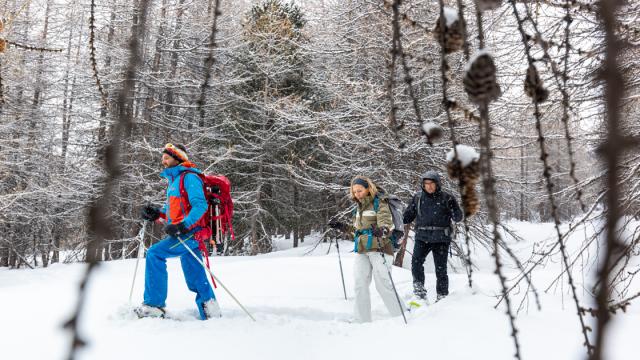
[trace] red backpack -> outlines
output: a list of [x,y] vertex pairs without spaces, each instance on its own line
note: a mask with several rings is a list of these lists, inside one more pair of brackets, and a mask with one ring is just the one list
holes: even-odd
[[[231,184],[228,178],[222,175],[204,174],[198,173],[191,171],[185,171],[180,176],[180,194],[188,211],[191,207],[188,200],[188,195],[184,187],[184,176],[188,173],[192,173],[198,175],[203,183],[205,197],[208,204],[208,208],[204,215],[193,226],[198,226],[202,229],[195,234],[195,238],[202,243],[208,239],[212,245],[220,242],[223,235],[230,233],[232,240],[236,239],[232,228],[233,202],[231,196]],[[213,234],[213,229],[216,229],[216,234]]]
[[[184,178],[187,172],[193,173],[199,176],[203,183],[204,192],[208,205],[207,211],[193,226],[198,226],[202,229],[193,235],[199,243],[199,248],[203,254],[207,268],[210,269],[209,258],[209,254],[204,241],[208,239],[210,243],[214,246],[221,241],[222,235],[230,232],[232,240],[235,240],[232,224],[233,208],[233,202],[230,194],[231,190],[231,184],[228,178],[222,175],[217,175],[197,173],[193,171],[183,171],[180,176],[180,185],[179,189],[182,201],[188,212],[191,208],[184,185]],[[218,288],[212,274],[211,279],[214,288]],[[215,237],[213,231],[214,227],[216,231]]]

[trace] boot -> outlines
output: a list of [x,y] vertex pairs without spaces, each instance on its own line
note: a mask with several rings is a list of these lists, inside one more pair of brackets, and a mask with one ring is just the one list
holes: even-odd
[[140,318],[150,317],[153,318],[164,318],[166,313],[164,308],[152,306],[143,303],[142,305],[137,307],[133,310],[136,315]]
[[215,299],[210,299],[208,300],[202,304],[203,308],[205,314],[207,319],[215,318],[219,318],[222,316],[221,313],[220,307]]
[[437,297],[436,302],[438,302],[443,299],[446,298],[447,295],[445,294],[437,294]]
[[426,300],[427,296],[427,292],[423,284],[418,283],[414,283],[413,285],[414,289],[414,295],[418,298],[422,300]]

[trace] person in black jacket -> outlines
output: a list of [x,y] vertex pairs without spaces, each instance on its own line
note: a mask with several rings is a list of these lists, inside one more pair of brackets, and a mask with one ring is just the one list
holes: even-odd
[[460,222],[463,218],[463,214],[454,196],[441,190],[440,177],[436,171],[429,171],[422,175],[422,190],[415,194],[403,215],[403,224],[409,224],[415,220],[415,243],[412,261],[412,270],[414,293],[418,298],[426,300],[426,291],[424,287],[425,276],[424,271],[424,262],[429,252],[433,252],[434,263],[437,280],[436,285],[437,301],[448,295],[447,257],[451,241],[452,229],[451,221]]

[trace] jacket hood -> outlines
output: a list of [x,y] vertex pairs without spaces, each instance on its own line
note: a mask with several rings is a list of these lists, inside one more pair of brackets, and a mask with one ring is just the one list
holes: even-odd
[[439,191],[441,188],[441,182],[439,174],[435,171],[430,171],[425,172],[422,176],[422,180],[420,186],[423,191],[424,191],[423,187],[422,183],[426,180],[431,180],[435,182],[437,186],[437,190],[435,191]]

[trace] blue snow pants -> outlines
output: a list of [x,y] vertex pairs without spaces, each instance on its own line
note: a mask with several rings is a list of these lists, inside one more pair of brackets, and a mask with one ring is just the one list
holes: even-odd
[[[180,257],[181,264],[186,283],[189,289],[197,294],[195,300],[201,319],[206,320],[202,304],[211,299],[215,299],[215,295],[203,267],[177,239],[168,235],[162,240],[149,248],[146,256],[145,279],[144,304],[157,307],[166,307],[165,303],[167,296],[168,277],[166,263],[166,258],[176,257]],[[199,249],[197,240],[192,238],[183,242],[202,260],[202,256]],[[189,238],[189,235],[184,235],[180,238]]]

